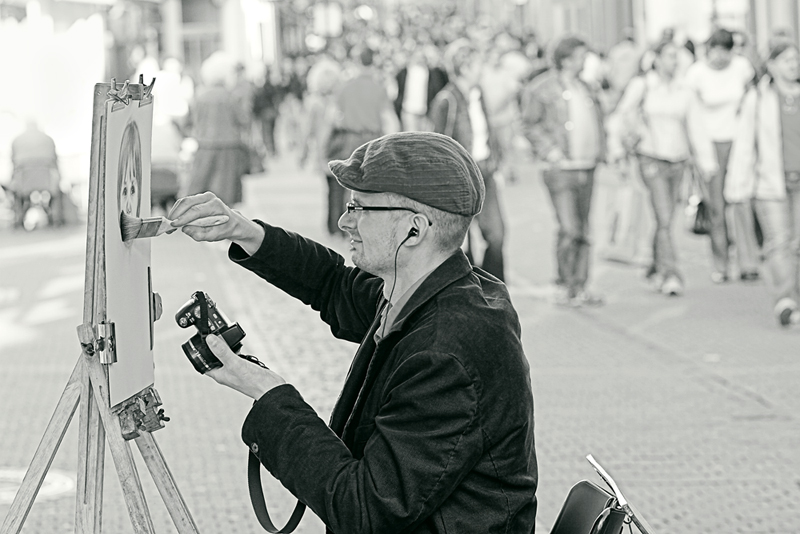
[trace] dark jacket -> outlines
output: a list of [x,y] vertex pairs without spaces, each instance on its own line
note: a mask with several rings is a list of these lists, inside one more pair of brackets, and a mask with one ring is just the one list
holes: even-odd
[[[573,125],[570,119],[568,100],[569,93],[554,68],[536,77],[523,89],[522,96],[521,111],[524,133],[531,144],[534,154],[544,160],[552,149],[559,148],[566,157],[570,159],[569,140],[569,132]],[[594,102],[601,155],[607,150],[602,108],[595,89],[578,78],[578,83],[583,84]]]
[[405,306],[377,346],[373,338],[385,300],[382,280],[356,268],[345,266],[343,258],[331,250],[295,234],[262,223],[266,232],[263,245],[251,258],[233,244],[229,257],[319,312],[336,337],[360,343],[341,394],[334,409],[329,429],[291,384],[274,388],[255,403],[243,425],[242,438],[277,479],[321,518],[332,532],[339,534],[368,533],[532,533],[535,524],[537,475],[530,370],[521,345],[519,321],[504,284],[470,265],[460,249],[427,277]]
[[[464,147],[468,152],[472,151],[473,132],[469,112],[469,103],[466,97],[454,82],[450,82],[435,97],[430,109],[429,115],[433,123],[433,131],[451,137]],[[496,137],[489,123],[485,105],[481,98],[482,109],[487,118],[487,126],[489,130],[489,146],[491,153],[487,161],[483,163],[481,168],[493,173],[497,168],[497,156],[499,149]]]
[[[446,71],[438,67],[428,67],[428,73],[427,92],[426,99],[427,109],[430,110],[431,103],[438,92],[448,83],[449,79]],[[405,87],[408,69],[405,67],[398,72],[396,78],[398,93],[394,101],[394,108],[398,117],[401,117],[404,98]]]

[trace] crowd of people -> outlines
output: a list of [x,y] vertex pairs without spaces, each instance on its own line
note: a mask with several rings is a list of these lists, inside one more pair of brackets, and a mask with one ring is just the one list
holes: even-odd
[[[326,224],[330,235],[344,235],[337,222],[349,198],[326,164],[332,159],[346,159],[357,147],[379,136],[400,131],[432,131],[452,137],[468,150],[481,169],[486,185],[486,203],[463,247],[472,261],[500,280],[505,280],[503,186],[518,180],[524,151],[538,163],[558,221],[556,302],[573,306],[602,306],[604,297],[589,291],[591,242],[603,259],[646,264],[645,277],[656,291],[668,296],[680,296],[686,290],[672,234],[677,208],[692,198],[710,239],[710,277],[716,283],[765,279],[775,294],[775,315],[783,327],[799,323],[798,258],[800,251],[800,163],[793,148],[800,140],[800,125],[794,118],[800,104],[797,47],[790,36],[777,31],[770,42],[771,54],[760,61],[744,33],[717,28],[703,45],[676,39],[674,32],[665,29],[661,41],[645,49],[630,35],[604,53],[578,37],[566,36],[541,47],[533,35],[521,36],[479,24],[467,26],[434,10],[410,12],[414,23],[354,28],[317,53],[283,60],[255,76],[217,52],[204,62],[199,83],[178,131],[197,142],[186,194],[210,190],[232,206],[242,201],[242,176],[264,171],[281,149],[293,152],[301,163],[324,177],[329,191]],[[595,176],[608,184],[606,198],[596,199]]]

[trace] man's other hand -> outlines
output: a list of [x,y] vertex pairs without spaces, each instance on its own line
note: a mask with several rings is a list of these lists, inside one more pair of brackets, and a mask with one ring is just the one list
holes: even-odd
[[205,373],[217,382],[240,392],[256,401],[273,388],[286,383],[284,379],[272,371],[259,366],[236,355],[222,338],[216,335],[208,335],[205,340],[210,349],[219,360],[223,363],[223,367],[211,370]]
[[[199,194],[182,198],[175,203],[167,217],[172,221],[172,225],[196,241],[207,241],[212,242],[226,240],[230,240],[241,246],[249,255],[253,255],[260,247],[264,237],[264,231],[261,226],[245,217],[239,212],[225,205],[217,196],[210,192]],[[229,216],[227,222],[214,226],[201,226],[193,225],[194,221],[207,217],[221,215]]]

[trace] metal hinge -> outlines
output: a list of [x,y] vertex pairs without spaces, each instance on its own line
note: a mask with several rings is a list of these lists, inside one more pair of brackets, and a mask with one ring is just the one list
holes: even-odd
[[99,354],[99,359],[102,364],[112,364],[117,362],[115,331],[115,324],[112,322],[103,322],[98,324],[96,328],[97,332],[97,345],[96,349]]
[[85,353],[89,356],[99,355],[100,362],[104,364],[112,364],[117,362],[115,331],[115,326],[113,322],[101,322],[93,328],[89,325],[80,325],[77,329],[80,342]]

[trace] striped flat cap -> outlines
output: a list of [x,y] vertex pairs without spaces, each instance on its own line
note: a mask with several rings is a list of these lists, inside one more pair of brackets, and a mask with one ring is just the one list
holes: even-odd
[[340,184],[348,189],[368,193],[396,193],[439,210],[466,216],[474,216],[480,212],[484,201],[485,189],[483,178],[477,165],[466,150],[450,137],[430,132],[403,132],[386,135],[368,142],[357,148],[347,160],[336,160],[329,162],[329,168]]

